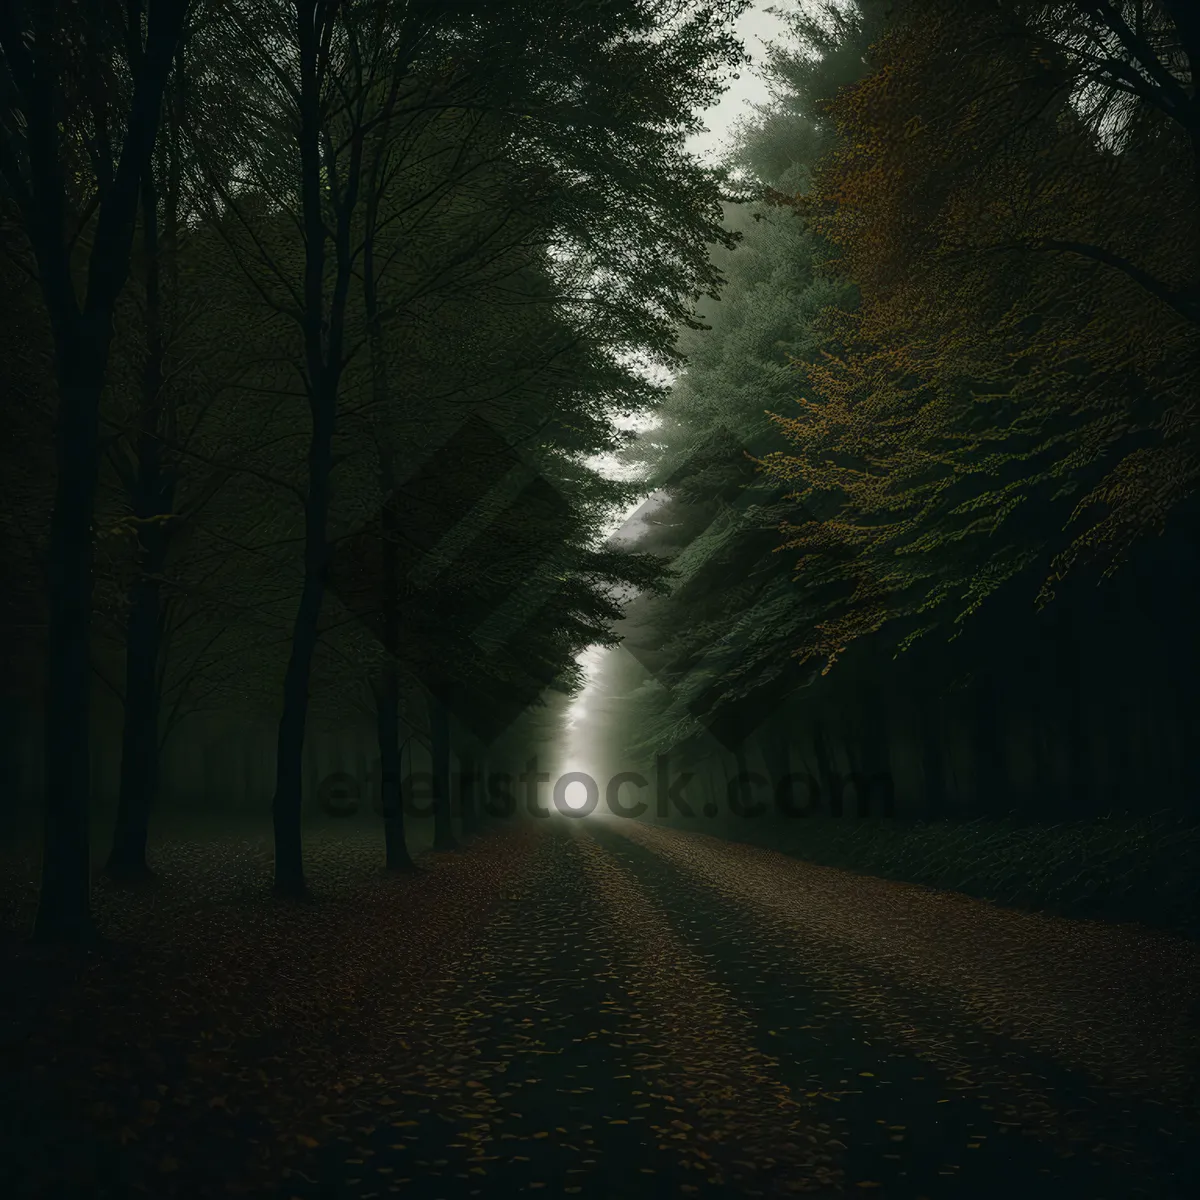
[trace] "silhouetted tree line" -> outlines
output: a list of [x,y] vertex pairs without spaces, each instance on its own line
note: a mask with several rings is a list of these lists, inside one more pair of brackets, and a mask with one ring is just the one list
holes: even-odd
[[[622,593],[658,585],[655,558],[598,544],[608,513],[633,494],[586,465],[623,444],[620,420],[652,406],[661,392],[640,365],[677,363],[673,332],[720,280],[705,243],[731,241],[719,222],[726,177],[683,152],[683,140],[744,58],[730,26],[742,3],[565,4],[348,0],[155,0],[118,7],[18,0],[0,14],[5,468],[6,650],[23,657],[16,695],[43,698],[45,837],[38,938],[88,938],[92,731],[100,695],[120,706],[120,785],[109,870],[140,877],[164,746],[198,713],[275,719],[273,803],[276,891],[301,895],[304,750],[313,712],[376,722],[391,867],[407,865],[398,811],[400,725],[423,731],[439,786],[437,846],[448,846],[451,737],[463,758],[481,757],[522,709],[548,688],[573,687],[581,648],[610,638]],[[480,454],[462,452],[465,427]]]

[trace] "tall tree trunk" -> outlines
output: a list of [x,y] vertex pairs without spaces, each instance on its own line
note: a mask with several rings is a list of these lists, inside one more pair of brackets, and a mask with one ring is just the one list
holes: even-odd
[[477,780],[472,799],[471,819],[473,832],[482,833],[487,825],[488,809],[488,787],[489,761],[488,746],[481,744],[475,764],[477,773]]
[[338,6],[326,6],[316,0],[298,0],[295,9],[299,68],[297,144],[300,162],[300,189],[305,248],[302,324],[311,426],[305,505],[304,583],[293,629],[277,743],[277,777],[273,808],[276,894],[297,897],[306,894],[302,855],[302,765],[313,657],[319,637],[319,624],[330,560],[328,533],[334,437],[340,384],[343,369],[346,303],[354,266],[353,223],[361,183],[362,131],[356,129],[340,193],[331,197],[336,216],[334,233],[335,279],[326,311],[326,243],[329,237],[323,194],[338,187],[338,171],[322,161],[322,81],[331,67],[328,47],[332,26],[339,18]]
[[307,890],[303,869],[302,839],[303,761],[313,657],[319,637],[319,623],[329,562],[327,531],[332,452],[333,400],[322,387],[313,398],[313,433],[308,462],[308,493],[305,506],[305,553],[303,586],[293,629],[283,692],[283,707],[278,728],[276,754],[276,787],[272,808],[275,853],[274,888],[277,895],[295,898],[303,897]]
[[459,807],[462,837],[467,838],[475,831],[477,821],[476,814],[480,783],[478,759],[472,754],[465,753],[460,756],[459,791]]
[[1054,655],[1062,717],[1061,727],[1065,746],[1068,772],[1066,806],[1069,817],[1080,817],[1087,812],[1090,802],[1090,777],[1083,693],[1082,666],[1076,633],[1068,614],[1064,612],[1059,615],[1054,627]]
[[942,700],[940,695],[926,697],[921,713],[920,726],[923,777],[925,792],[925,815],[932,819],[941,819],[947,815],[947,796],[945,766],[945,741],[942,714]]
[[703,810],[706,817],[711,820],[720,819],[723,823],[724,815],[722,805],[717,796],[714,780],[716,769],[710,759],[703,773],[707,799]]
[[386,870],[398,872],[411,870],[415,867],[406,845],[402,799],[401,758],[398,726],[399,718],[399,686],[398,671],[395,664],[389,664],[384,668],[377,693],[377,731],[381,768],[381,793],[385,838]]
[[118,805],[106,871],[117,877],[134,879],[151,875],[146,859],[146,848],[155,781],[158,744],[158,700],[157,667],[160,631],[158,586],[152,580],[144,579],[133,585],[127,634],[125,703]]
[[150,874],[146,859],[149,818],[154,799],[159,745],[159,694],[158,679],[162,632],[159,577],[165,565],[175,488],[172,473],[163,469],[162,445],[164,406],[164,340],[159,278],[159,248],[156,189],[152,172],[147,171],[142,188],[143,227],[146,263],[146,321],[147,351],[144,366],[132,506],[137,521],[138,557],[137,574],[130,590],[126,645],[126,683],[119,799],[111,849],[107,865],[108,872],[122,878],[144,878]]
[[45,820],[40,898],[33,931],[37,941],[77,943],[92,938],[94,931],[90,911],[90,747],[89,724],[91,677],[90,648],[94,501],[97,476],[98,416],[109,337],[80,338],[59,348],[59,405],[56,453],[57,478],[48,552],[47,695],[45,713]]
[[762,747],[764,759],[768,769],[768,794],[764,796],[773,819],[777,819],[780,815],[775,801],[780,794],[783,781],[791,771],[791,752],[789,730],[783,720],[778,719],[769,722],[763,729]]
[[437,851],[454,849],[456,845],[452,822],[451,757],[451,738],[449,714],[444,704],[437,698],[431,695],[429,699],[429,711],[431,735],[432,767],[434,790],[434,838],[433,849]]
[[[399,718],[399,627],[400,585],[398,541],[402,534],[397,507],[395,467],[387,430],[378,437],[379,485],[384,500],[381,512],[381,623],[384,648],[388,657],[379,691],[389,712],[379,711],[380,756],[385,784],[384,805],[386,860],[388,870],[410,869],[414,865],[406,847],[402,805],[397,725]],[[378,295],[374,248],[379,192],[373,173],[379,164],[376,156],[366,206],[363,251],[363,285],[373,397],[377,413],[386,413],[390,392]],[[394,779],[393,790],[388,792],[389,762]]]
[[[312,661],[318,639],[328,555],[326,533],[328,474],[328,439],[321,448],[316,435],[310,458],[310,487],[306,513],[306,546],[304,583],[292,634],[291,647],[284,682],[282,712],[278,728],[276,756],[276,787],[272,808],[275,853],[274,888],[277,895],[298,898],[307,892],[303,869],[302,839],[303,755],[307,720]],[[324,464],[317,464],[318,450],[324,448]]]
[[1134,775],[1132,760],[1132,729],[1133,707],[1129,701],[1128,683],[1118,675],[1116,694],[1107,701],[1106,714],[1108,726],[1108,737],[1106,771],[1106,807],[1110,813],[1119,813],[1128,809]]
[[1052,813],[1057,805],[1057,780],[1056,759],[1051,734],[1053,728],[1052,707],[1047,698],[1047,691],[1051,686],[1044,676],[1034,674],[1032,684],[1038,688],[1039,696],[1032,700],[1033,722],[1031,729],[1031,761],[1034,784],[1033,788],[1035,817],[1040,820]]
[[842,815],[842,803],[841,786],[834,772],[823,723],[819,720],[814,720],[812,727],[812,740],[815,763],[818,775],[818,784],[828,815],[838,817]]
[[[860,767],[864,780],[865,794],[855,796],[858,816],[878,815],[889,817],[894,816],[894,784],[891,771],[891,744],[887,698],[877,683],[868,690],[863,703],[862,736],[863,749]],[[875,648],[871,647],[871,678],[881,680],[887,677],[889,664]],[[879,795],[878,813],[871,810]]]
[[994,816],[1011,808],[1001,721],[1001,708],[996,686],[991,679],[983,678],[975,681],[975,703],[972,728],[973,766],[976,804],[980,814]]
[[386,452],[381,454],[381,484],[386,498],[381,515],[381,623],[383,643],[388,658],[382,670],[377,692],[377,719],[382,781],[382,803],[384,820],[386,868],[390,871],[411,870],[414,865],[406,845],[403,806],[399,736],[399,668],[397,660],[399,645],[399,576],[397,539],[400,535],[391,458]]
[[48,551],[48,602],[45,729],[45,827],[40,900],[33,933],[38,941],[77,942],[93,937],[90,903],[89,767],[90,659],[89,655],[94,509],[97,474],[99,408],[108,368],[115,304],[127,281],[140,182],[149,165],[157,135],[163,91],[183,30],[188,6],[180,0],[155,5],[148,16],[144,50],[139,46],[132,59],[133,89],[118,166],[99,204],[83,305],[76,298],[68,233],[68,188],[63,165],[60,125],[63,91],[59,81],[54,10],[41,6],[32,9],[31,27],[5,4],[0,39],[11,85],[7,103],[24,126],[28,179],[12,155],[5,155],[0,170],[24,222],[38,265],[39,278],[53,336],[58,400],[56,440],[56,484]]
[[749,777],[755,773],[750,770],[748,752],[752,744],[752,735],[747,735],[736,743],[734,751],[736,775],[742,779],[735,792],[736,812],[731,804],[731,818],[735,817],[740,820],[747,820],[764,815],[770,811],[770,804],[763,805],[764,797],[761,791],[754,785]]

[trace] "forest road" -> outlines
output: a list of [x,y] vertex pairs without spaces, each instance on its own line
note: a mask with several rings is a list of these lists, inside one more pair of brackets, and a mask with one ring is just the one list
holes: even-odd
[[1200,1195],[1200,1138],[1188,1098],[1185,1031],[1170,1024],[1164,988],[1189,986],[1200,958],[1194,945],[1145,931],[1007,911],[971,899],[814,866],[772,852],[629,820],[546,819],[521,885],[481,922],[469,945],[387,1020],[397,1046],[387,1088],[360,1125],[321,1143],[280,1188],[279,1197],[325,1198],[506,1196],[635,1198],[871,1194],[892,1198],[1162,1198]]

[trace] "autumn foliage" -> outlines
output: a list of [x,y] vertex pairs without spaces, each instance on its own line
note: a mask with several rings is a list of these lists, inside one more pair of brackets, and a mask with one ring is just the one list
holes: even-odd
[[[903,639],[962,621],[1008,580],[1030,571],[1030,593],[1050,600],[1057,580],[1086,562],[1110,572],[1192,492],[1198,471],[1194,401],[1200,363],[1200,326],[1190,303],[1200,246],[1192,139],[1182,122],[1097,77],[1073,32],[1080,6],[965,5],[948,0],[918,0],[873,47],[866,77],[841,90],[828,111],[837,133],[808,193],[784,198],[833,247],[829,270],[858,287],[858,304],[824,313],[824,351],[800,367],[798,406],[775,417],[794,449],[765,457],[768,473],[825,517],[787,526],[784,552],[795,553],[810,620],[798,654],[830,665],[852,641],[895,621]],[[1064,10],[1047,25],[1046,7]]]

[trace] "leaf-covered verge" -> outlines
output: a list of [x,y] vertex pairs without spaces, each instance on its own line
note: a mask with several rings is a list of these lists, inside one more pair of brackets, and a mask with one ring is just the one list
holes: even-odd
[[11,1181],[10,1196],[263,1194],[292,1157],[308,1149],[332,1122],[354,1116],[358,1087],[379,1084],[388,1052],[388,1019],[504,896],[525,861],[528,836],[515,827],[469,843],[459,853],[421,855],[418,874],[383,876],[375,868],[375,837],[324,831],[310,842],[314,902],[288,905],[267,897],[272,855],[267,839],[239,838],[165,842],[155,848],[160,881],[154,888],[121,888],[101,880],[92,897],[104,943],[88,952],[31,947],[22,941],[36,896],[34,863],[23,855],[7,855],[0,880],[0,932],[8,965],[0,983],[4,1051],[0,1098],[0,1177]]
[[816,817],[770,823],[745,819],[726,823],[721,836],[765,846],[812,862],[966,894],[1008,906],[1052,912],[1059,915],[1122,922],[1135,921],[1200,939],[1200,827],[1168,811],[1139,818],[1113,817],[1049,824],[997,818],[927,821],[881,818],[845,819]]

